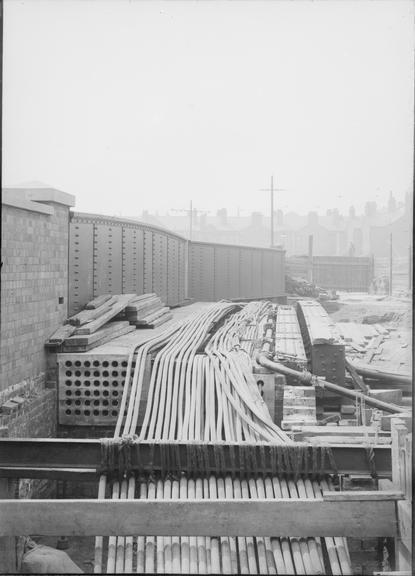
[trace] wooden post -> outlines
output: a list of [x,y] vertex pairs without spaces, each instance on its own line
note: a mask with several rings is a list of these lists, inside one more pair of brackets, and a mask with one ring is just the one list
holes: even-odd
[[400,490],[404,495],[405,499],[397,503],[398,529],[398,537],[395,538],[395,554],[396,564],[395,568],[400,571],[405,570],[411,570],[412,550],[412,484],[411,480],[412,468],[412,440],[408,433],[408,428],[411,429],[411,421],[409,423],[402,418],[397,417],[391,419],[392,455],[392,479],[394,489]]
[[[15,573],[17,570],[16,554],[15,537],[11,536],[0,537],[0,574],[8,574]],[[0,478],[0,499],[10,499],[9,483],[10,481],[6,479]]]

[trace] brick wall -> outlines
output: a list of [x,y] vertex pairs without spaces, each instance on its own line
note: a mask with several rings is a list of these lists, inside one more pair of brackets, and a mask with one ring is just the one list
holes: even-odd
[[[26,200],[27,208],[17,207],[12,203],[3,203],[2,216],[2,271],[0,365],[0,390],[46,371],[46,356],[43,342],[60,326],[67,315],[68,283],[68,244],[69,206],[61,202],[34,202]],[[27,197],[23,192],[15,193],[18,199]],[[45,212],[38,211],[43,207]]]
[[[9,438],[57,437],[57,397],[56,387],[46,388],[44,382],[44,372],[35,377],[28,379],[16,386],[12,386],[0,393],[0,404],[11,403],[11,408],[5,412],[0,410],[0,437]],[[27,498],[34,497],[47,497],[55,491],[55,483],[44,480],[33,480],[25,479],[19,481],[13,491],[13,497]],[[20,399],[18,403],[13,400]]]
[[[44,437],[56,437],[57,425],[56,411],[57,407],[56,394],[57,396],[56,388],[46,388],[44,384],[44,372],[36,377],[25,381],[25,385],[18,388],[18,394],[10,394],[8,401],[16,405],[10,410],[0,412],[0,436],[7,437],[21,438]],[[22,401],[18,404],[14,402],[17,398]]]

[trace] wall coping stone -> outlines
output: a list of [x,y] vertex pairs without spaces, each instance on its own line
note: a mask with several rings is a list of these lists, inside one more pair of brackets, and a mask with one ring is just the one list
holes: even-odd
[[72,208],[75,204],[75,196],[53,188],[47,187],[31,188],[33,187],[7,187],[2,189],[2,203],[8,205],[18,208],[50,215],[54,214],[54,207],[47,205],[50,203],[61,204]]
[[47,215],[54,215],[54,211],[53,207],[34,202],[30,200],[13,190],[9,189],[2,189],[2,204],[10,206],[16,208],[39,213]]

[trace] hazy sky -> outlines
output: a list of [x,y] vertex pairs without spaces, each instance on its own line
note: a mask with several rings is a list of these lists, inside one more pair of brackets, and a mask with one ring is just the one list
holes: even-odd
[[77,210],[127,216],[138,216],[143,209],[187,208],[191,198],[196,208],[213,211],[222,206],[232,210],[268,210],[268,194],[259,190],[268,187],[271,173],[282,192],[277,193],[276,206],[303,212],[314,209],[323,212],[334,205],[345,211],[353,203],[359,210],[367,199],[384,204],[391,190],[399,200],[411,189],[413,161],[414,7],[413,1],[235,1],[171,2],[107,0],[4,0],[3,183],[10,185],[33,180],[41,181],[75,195]]

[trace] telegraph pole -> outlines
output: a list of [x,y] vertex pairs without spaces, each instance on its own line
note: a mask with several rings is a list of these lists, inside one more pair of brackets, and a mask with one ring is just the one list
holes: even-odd
[[270,203],[271,217],[270,224],[271,228],[270,232],[270,246],[273,247],[274,245],[274,197],[273,178],[273,174],[271,177],[270,199]]
[[282,189],[274,188],[274,183],[273,174],[271,177],[271,185],[269,189],[261,189],[261,191],[268,192],[270,193],[270,244],[271,248],[274,247],[274,192],[281,191],[285,191],[285,189]]
[[193,211],[192,200],[190,200],[189,220],[189,240],[192,240],[192,236],[193,218]]
[[392,233],[390,233],[389,252],[389,295],[392,296],[392,277],[393,257],[393,251],[392,253],[393,247],[393,242]]

